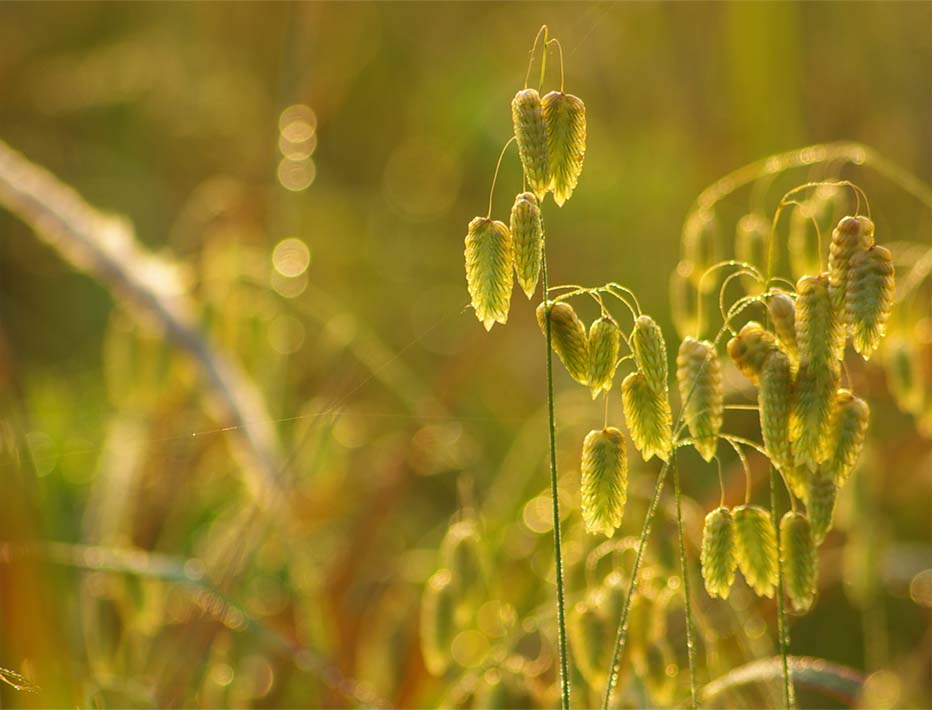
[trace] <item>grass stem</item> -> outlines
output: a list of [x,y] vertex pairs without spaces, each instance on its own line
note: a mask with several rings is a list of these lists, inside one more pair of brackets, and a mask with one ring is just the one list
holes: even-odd
[[684,593],[687,652],[690,686],[691,708],[697,708],[697,699],[695,665],[695,652],[693,636],[693,620],[690,594],[688,560],[686,554],[685,540],[681,504],[680,480],[676,454],[674,450],[673,472],[679,547],[679,552]]

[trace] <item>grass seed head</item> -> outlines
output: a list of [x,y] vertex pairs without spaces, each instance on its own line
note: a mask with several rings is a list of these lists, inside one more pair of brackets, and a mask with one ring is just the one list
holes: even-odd
[[703,277],[706,271],[721,260],[721,250],[719,240],[719,224],[712,212],[701,208],[690,215],[684,227],[681,253],[684,255],[684,259],[692,264],[693,268],[690,273],[694,285],[705,293],[709,293],[717,289],[717,280],[711,276]]
[[[551,302],[550,315],[552,347],[572,378],[582,385],[588,386],[589,366],[589,354],[588,337],[584,326],[571,305],[563,301]],[[546,305],[542,303],[537,307],[536,314],[541,331],[545,333],[546,323],[545,317]]]
[[856,251],[850,257],[845,303],[846,309],[846,319],[855,350],[868,360],[886,333],[886,324],[892,310],[895,282],[893,261],[891,251],[881,246],[875,245],[869,249]]
[[759,380],[759,375],[766,359],[777,347],[776,339],[772,333],[764,328],[761,324],[751,320],[743,326],[738,333],[728,342],[727,350],[733,362],[744,375],[756,385]]
[[793,401],[794,382],[791,363],[787,355],[779,349],[773,349],[767,358],[761,370],[759,389],[759,410],[761,431],[765,447],[771,460],[777,468],[784,472],[793,467],[794,462],[790,440],[790,424]]
[[829,277],[824,273],[817,276],[804,276],[797,282],[796,321],[796,336],[800,365],[813,364],[817,370],[837,369],[844,350],[844,325],[833,308],[829,291]]
[[757,212],[753,212],[743,216],[736,224],[735,252],[736,260],[752,265],[760,271],[765,272],[767,267],[769,243],[771,231],[771,223],[765,216]]
[[654,455],[664,461],[668,461],[672,445],[672,420],[671,411],[666,391],[660,393],[652,389],[642,371],[628,374],[621,385],[623,409],[629,432],[636,447],[646,462]]
[[505,324],[508,317],[513,279],[513,248],[510,232],[504,223],[477,216],[469,224],[465,245],[466,273],[471,302],[477,317],[487,330],[491,329],[495,322]]
[[429,578],[422,597],[420,627],[421,649],[426,668],[433,676],[442,676],[451,663],[450,649],[457,630],[455,618],[457,602],[453,576],[449,569],[440,569]]
[[583,165],[586,148],[586,111],[584,102],[574,95],[553,91],[543,97],[542,104],[546,127],[547,143],[550,165],[551,183],[554,199],[558,206],[562,206],[570,197],[577,184]]
[[515,136],[518,146],[519,154],[528,184],[541,202],[551,186],[550,160],[548,150],[548,133],[543,110],[542,102],[537,90],[531,88],[519,91],[512,101],[512,116]]
[[515,271],[518,283],[529,299],[533,297],[538,282],[542,260],[543,227],[539,203],[533,192],[525,192],[517,195],[511,212],[510,226],[513,243]]
[[828,457],[825,465],[836,486],[841,487],[849,476],[858,460],[865,439],[870,417],[870,409],[866,402],[846,389],[838,389],[836,395],[836,402],[828,442]]
[[847,216],[841,219],[833,231],[829,249],[829,274],[831,295],[833,306],[841,313],[845,311],[846,288],[851,257],[855,252],[870,248],[874,243],[874,224],[869,218],[862,216]]
[[627,451],[623,435],[617,428],[607,427],[601,430],[592,430],[584,440],[581,468],[581,485],[582,513],[587,531],[592,534],[601,533],[610,538],[621,524],[627,493]]
[[735,549],[735,536],[734,525],[731,513],[727,507],[719,507],[710,512],[706,517],[702,535],[701,570],[706,590],[711,597],[727,598],[734,580],[737,564]]
[[789,357],[795,368],[798,363],[799,357],[796,336],[796,310],[794,301],[789,295],[781,291],[777,291],[771,295],[768,301],[768,314],[780,344]]
[[813,538],[817,544],[821,544],[832,525],[837,491],[831,472],[825,467],[820,467],[809,476],[805,503],[811,527]]
[[810,199],[795,206],[791,216],[788,238],[788,248],[791,268],[793,273],[797,278],[808,274],[818,274],[822,269],[821,262],[820,235],[818,220],[821,210],[818,200]]
[[817,560],[816,550],[809,523],[805,515],[790,511],[783,516],[780,526],[782,561],[786,593],[795,611],[805,613],[812,605],[816,590]]
[[831,425],[836,400],[834,396],[840,381],[840,373],[836,370],[823,371],[810,364],[801,364],[796,376],[790,435],[793,446],[794,458],[797,465],[813,469],[826,458]]
[[771,597],[778,579],[778,566],[776,537],[769,513],[759,506],[743,505],[734,509],[733,513],[735,529],[736,555],[738,566],[750,587],[760,596]]
[[668,363],[666,346],[662,331],[659,326],[650,316],[642,315],[636,319],[631,338],[631,345],[638,369],[643,373],[650,387],[659,393],[666,393],[668,389]]
[[682,341],[677,358],[677,378],[683,409],[683,415],[693,439],[695,447],[705,461],[710,462],[715,455],[723,414],[723,391],[719,358],[712,343],[687,337]]
[[618,325],[611,316],[604,315],[592,323],[589,329],[588,338],[589,361],[588,370],[588,381],[593,400],[603,391],[611,390],[620,349],[621,333]]
[[[677,333],[681,338],[689,336],[701,337],[702,333],[699,332],[698,309],[701,305],[697,288],[693,281],[692,276],[695,268],[692,262],[684,260],[679,262],[670,277],[669,290],[672,320]],[[708,326],[704,319],[703,325]]]

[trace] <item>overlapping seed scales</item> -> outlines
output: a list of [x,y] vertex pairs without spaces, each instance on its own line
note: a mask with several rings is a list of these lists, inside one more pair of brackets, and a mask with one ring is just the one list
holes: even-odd
[[577,603],[570,615],[568,633],[574,658],[583,676],[590,685],[599,686],[603,683],[609,662],[607,640],[612,632],[610,625],[593,603],[586,601]]
[[771,460],[778,469],[785,472],[794,466],[794,462],[790,440],[790,422],[792,411],[794,382],[791,363],[788,356],[779,349],[773,349],[764,362],[759,379],[759,410],[761,431],[765,447]]
[[886,333],[886,324],[892,308],[894,294],[895,280],[892,253],[882,246],[876,245],[868,249],[854,252],[850,258],[845,302],[846,308],[846,319],[855,350],[868,360]]
[[820,206],[817,200],[810,199],[795,206],[790,218],[790,224],[788,238],[788,245],[790,264],[793,273],[797,278],[807,274],[816,274],[822,270],[821,262],[820,235],[818,221],[820,211]]
[[642,315],[636,319],[631,338],[631,346],[638,369],[643,373],[649,386],[657,392],[665,394],[668,390],[668,366],[666,344],[660,327],[650,316]]
[[510,232],[504,223],[477,216],[470,222],[465,243],[466,273],[471,302],[477,317],[488,331],[496,322],[503,324],[507,322],[512,288],[513,248]]
[[839,361],[844,345],[844,327],[833,311],[829,288],[829,280],[827,274],[823,273],[817,276],[804,276],[797,282],[796,321],[796,339],[801,364],[813,364],[818,370],[839,369]]
[[719,241],[719,225],[713,213],[708,210],[701,209],[694,212],[690,215],[684,227],[683,235],[682,252],[685,260],[693,265],[690,276],[694,285],[707,295],[717,288],[717,280],[710,275],[703,278],[707,270],[721,260],[721,249]]
[[807,495],[809,478],[811,474],[810,470],[808,466],[800,466],[791,461],[784,468],[780,469],[787,484],[795,497],[805,502]]
[[450,649],[457,630],[455,621],[457,601],[452,573],[447,569],[441,569],[429,578],[422,597],[420,626],[421,648],[425,666],[432,675],[441,676],[451,663]]
[[851,256],[856,252],[870,248],[874,242],[874,224],[869,218],[861,216],[854,217],[847,216],[841,219],[833,231],[829,249],[829,274],[831,298],[833,305],[838,312],[844,313],[849,268]]
[[825,467],[820,467],[816,471],[812,472],[808,478],[807,492],[805,502],[813,537],[817,545],[821,544],[825,536],[832,526],[837,490],[831,472]]
[[807,611],[812,605],[816,593],[817,554],[809,523],[805,515],[790,511],[783,516],[780,524],[782,561],[786,593],[795,611],[800,612]]
[[796,376],[790,434],[793,448],[795,462],[799,466],[813,469],[826,458],[828,439],[835,402],[834,396],[840,381],[840,373],[836,370],[823,371],[810,364],[801,364]]
[[723,394],[721,372],[718,356],[712,343],[688,337],[682,341],[677,358],[677,378],[683,409],[683,416],[694,442],[694,447],[707,462],[712,460],[716,452],[718,436],[722,425],[723,409]]
[[654,455],[664,461],[668,461],[672,445],[672,420],[671,411],[666,391],[661,393],[654,390],[648,383],[645,375],[640,371],[628,375],[622,383],[622,400],[625,419],[634,444],[646,462]]
[[547,143],[550,164],[551,184],[554,200],[558,206],[562,206],[570,197],[577,184],[582,169],[586,148],[586,110],[583,101],[574,95],[553,91],[545,95],[541,101],[546,125]]
[[589,364],[588,371],[588,382],[593,399],[600,393],[611,389],[620,349],[621,334],[618,325],[611,316],[603,315],[591,324],[588,335]]
[[866,402],[846,389],[838,389],[836,396],[836,402],[828,442],[828,456],[824,465],[838,488],[843,485],[856,464],[865,440],[870,417],[870,410]]
[[531,88],[519,91],[512,101],[512,119],[520,157],[528,184],[539,200],[543,200],[551,184],[550,161],[548,147],[547,127],[543,110],[542,102],[537,90]]
[[796,310],[794,301],[789,295],[781,291],[775,291],[768,300],[768,313],[775,333],[783,350],[787,353],[794,367],[798,364],[799,358],[796,336]]
[[525,192],[517,195],[511,212],[510,227],[513,243],[515,271],[518,283],[529,299],[532,298],[537,286],[541,267],[542,253],[543,227],[539,202],[533,193]]
[[735,255],[737,260],[751,265],[763,272],[767,270],[768,252],[771,229],[771,223],[764,215],[757,212],[753,212],[743,216],[737,223],[735,241]]
[[584,440],[581,468],[581,485],[582,513],[587,531],[594,534],[601,533],[610,537],[621,524],[627,491],[627,452],[623,435],[617,428],[607,427],[601,430],[592,430]]
[[[581,384],[588,385],[589,367],[589,356],[588,337],[584,326],[570,304],[560,301],[551,303],[550,315],[552,348],[566,368],[571,377]],[[536,310],[537,320],[542,332],[546,333],[545,304],[541,303]]]
[[719,507],[707,514],[703,530],[701,556],[701,569],[705,587],[709,595],[714,597],[727,598],[733,583],[737,566],[734,525],[731,513],[726,507]]
[[758,595],[772,597],[774,588],[778,579],[778,564],[775,532],[768,512],[757,506],[745,505],[734,508],[733,515],[735,530],[735,546],[737,563],[748,584]]
[[778,348],[775,336],[754,320],[743,325],[738,334],[728,341],[727,350],[733,362],[744,375],[756,385],[758,382],[761,369],[769,354]]

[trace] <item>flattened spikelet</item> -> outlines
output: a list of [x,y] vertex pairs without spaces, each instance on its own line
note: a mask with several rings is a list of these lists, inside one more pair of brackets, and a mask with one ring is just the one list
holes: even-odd
[[465,243],[466,273],[471,302],[477,317],[488,331],[496,322],[503,324],[507,323],[512,287],[513,246],[509,230],[502,222],[476,216],[470,223]]
[[799,358],[796,336],[796,310],[794,301],[789,295],[783,292],[777,291],[771,295],[768,301],[768,313],[774,330],[781,346],[787,354],[795,368],[798,364]]
[[824,272],[817,276],[804,276],[797,282],[796,321],[796,337],[801,365],[812,364],[819,370],[839,370],[838,361],[843,353],[844,339],[844,327],[833,310],[829,290],[829,278]]
[[546,127],[551,179],[554,200],[558,206],[562,206],[570,197],[577,184],[582,169],[586,148],[586,112],[584,103],[577,96],[553,91],[543,97],[542,104]]
[[734,580],[737,563],[735,551],[735,533],[731,512],[725,507],[718,507],[706,516],[703,530],[701,556],[701,570],[706,589],[709,595],[714,597],[727,598]]
[[627,491],[627,458],[626,445],[622,433],[613,426],[600,430],[593,430],[585,437],[581,467],[581,486],[582,512],[587,532],[603,534],[610,537],[621,524]]
[[736,224],[735,252],[736,260],[752,265],[762,272],[766,270],[768,255],[768,251],[771,228],[771,223],[764,215],[756,212],[744,215]]
[[831,298],[833,305],[839,313],[844,314],[848,274],[851,256],[857,251],[866,250],[874,244],[874,225],[869,218],[861,216],[847,216],[841,219],[833,231],[829,249],[829,274]]
[[529,299],[532,298],[537,286],[541,266],[543,230],[541,212],[537,198],[530,191],[517,195],[511,212],[510,225],[513,243],[515,271],[518,283]]
[[755,384],[758,383],[760,372],[766,359],[772,351],[777,349],[776,339],[773,334],[754,321],[750,321],[741,328],[737,335],[730,339],[727,346],[727,350],[733,362],[744,375]]
[[451,664],[450,648],[457,631],[455,622],[456,600],[453,577],[449,569],[441,569],[431,576],[427,583],[422,598],[420,624],[421,649],[426,668],[434,676],[441,676]]
[[835,401],[834,396],[839,384],[840,378],[838,371],[820,371],[812,365],[801,364],[796,377],[796,381],[790,431],[795,461],[798,466],[814,468],[826,458],[829,434]]
[[683,415],[693,439],[695,448],[706,461],[711,461],[716,452],[718,435],[722,425],[723,407],[723,393],[719,359],[713,345],[709,342],[687,337],[682,341],[677,358],[677,377],[683,410]]
[[711,211],[705,209],[696,211],[690,215],[684,227],[682,242],[682,253],[686,262],[691,263],[693,267],[690,273],[693,284],[705,293],[709,293],[717,289],[717,280],[711,276],[704,277],[705,272],[712,266],[721,260],[721,254],[719,240],[719,227],[714,215]]
[[600,393],[611,389],[619,354],[621,335],[619,327],[611,316],[605,315],[596,320],[591,324],[588,335],[589,363],[588,381],[593,400]]
[[811,606],[815,596],[817,568],[817,556],[809,522],[803,513],[789,511],[783,517],[780,524],[782,561],[786,593],[794,609],[798,612],[807,611]]
[[821,256],[819,240],[819,230],[817,222],[820,210],[817,200],[808,200],[795,207],[790,218],[790,225],[788,239],[788,246],[791,268],[796,278],[809,274],[818,274],[821,270]]
[[778,567],[776,538],[774,529],[767,511],[757,506],[746,505],[735,508],[733,512],[735,529],[736,555],[738,566],[749,585],[760,596],[772,597],[778,577]]
[[543,200],[551,184],[550,162],[547,141],[547,129],[540,97],[536,89],[523,89],[517,93],[512,101],[512,114],[514,130],[520,157],[528,184],[539,200]]
[[[588,385],[589,359],[588,338],[584,326],[569,303],[553,301],[550,313],[552,347],[572,378],[581,384]],[[545,306],[542,302],[536,309],[537,320],[542,332],[545,332],[546,325],[545,316]]]
[[672,444],[672,422],[671,411],[666,392],[659,393],[651,388],[642,372],[628,374],[622,384],[622,400],[624,413],[629,431],[636,447],[646,462],[654,455],[664,461],[668,460]]
[[836,486],[840,487],[844,484],[857,462],[865,439],[870,417],[870,410],[866,402],[846,389],[838,389],[836,396],[836,402],[828,442],[828,457],[825,464],[826,470],[831,476]]
[[868,360],[886,333],[886,324],[892,308],[895,282],[894,269],[892,255],[889,250],[881,246],[875,245],[869,249],[854,252],[851,256],[847,281],[846,304],[846,319],[855,350]]
[[666,393],[668,389],[668,366],[666,346],[662,331],[655,321],[650,316],[642,315],[636,319],[631,338],[631,345],[638,369],[643,373],[647,382],[652,389],[659,393]]
[[822,543],[827,532],[831,529],[836,499],[837,489],[830,472],[825,467],[821,467],[809,476],[808,481],[806,500],[806,506],[813,537],[817,545]]
[[760,424],[764,444],[770,458],[776,467],[784,472],[793,467],[793,458],[789,435],[790,420],[792,411],[794,382],[790,361],[787,355],[778,349],[774,349],[767,358],[761,371],[759,391]]

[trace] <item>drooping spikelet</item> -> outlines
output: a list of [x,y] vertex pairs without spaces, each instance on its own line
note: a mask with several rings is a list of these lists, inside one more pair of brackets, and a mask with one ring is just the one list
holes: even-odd
[[[791,434],[797,464],[813,468],[825,458],[824,447],[830,423],[835,394],[840,376],[839,358],[843,347],[843,331],[838,327],[829,296],[827,274],[816,277],[807,276],[800,279],[797,285],[796,324],[800,366],[797,374]],[[842,346],[837,345],[840,334]]]
[[867,249],[874,244],[874,224],[869,218],[862,216],[847,216],[841,219],[833,231],[829,249],[829,273],[831,297],[833,305],[840,313],[844,313],[850,259],[855,252]]
[[588,369],[588,381],[593,400],[603,391],[607,391],[611,389],[619,354],[621,335],[618,325],[610,315],[603,315],[591,324],[588,335],[589,364]]
[[693,439],[695,448],[708,463],[716,453],[718,436],[722,424],[723,408],[723,394],[720,365],[717,353],[712,343],[688,337],[682,341],[677,358],[677,377],[683,410],[683,415]]
[[504,223],[477,216],[470,222],[465,243],[466,273],[471,302],[477,317],[488,331],[496,322],[503,324],[507,323],[512,287],[513,246],[510,232]]
[[519,91],[512,101],[512,114],[514,130],[520,157],[528,184],[537,197],[538,201],[542,201],[550,187],[551,182],[550,163],[547,140],[547,128],[544,116],[542,102],[537,90],[531,88]]
[[750,321],[741,328],[737,335],[730,339],[727,346],[727,350],[733,362],[744,375],[755,384],[758,383],[760,372],[766,359],[777,347],[776,339],[773,334],[755,321]]
[[592,430],[584,440],[581,468],[581,486],[582,512],[587,532],[600,533],[610,537],[621,524],[627,491],[627,453],[623,434],[616,428],[607,426],[604,430]]
[[829,434],[827,451],[828,456],[824,466],[837,487],[842,487],[856,464],[864,442],[870,418],[870,410],[866,402],[846,389],[838,389],[836,395],[836,402]]
[[738,566],[749,585],[758,595],[771,597],[778,578],[778,563],[775,531],[767,511],[757,506],[745,505],[734,509],[733,513],[735,529],[736,557]]
[[558,206],[562,206],[570,197],[577,184],[578,178],[581,172],[586,149],[586,110],[583,101],[574,95],[553,91],[545,95],[541,101],[546,125],[547,143],[550,164],[551,184],[554,200]]
[[771,229],[771,223],[765,216],[757,212],[753,212],[743,216],[736,225],[735,249],[736,260],[755,266],[761,272],[766,272],[768,257],[768,251]]
[[709,268],[720,261],[719,226],[714,214],[708,210],[703,209],[693,212],[688,218],[683,231],[681,252],[685,260],[693,265],[690,275],[695,286],[707,294],[716,290],[718,281],[711,275],[703,277]]
[[836,499],[837,489],[831,473],[824,467],[819,467],[816,471],[812,472],[808,479],[807,493],[805,502],[813,537],[817,545],[822,543],[827,532],[831,529]]
[[804,514],[790,511],[783,516],[780,526],[782,561],[786,593],[794,609],[798,612],[807,611],[811,606],[816,592],[817,556],[809,522]]
[[892,255],[888,249],[875,245],[869,249],[854,252],[850,258],[845,302],[847,315],[846,319],[855,350],[868,360],[886,333],[886,324],[892,308],[894,292],[894,269]]
[[796,312],[794,300],[787,294],[781,291],[773,292],[768,301],[768,313],[774,330],[783,349],[789,357],[792,364],[797,367],[799,358],[796,337]]
[[[570,304],[560,301],[551,303],[550,315],[552,347],[572,378],[581,384],[588,385],[589,359],[588,337],[584,326]],[[541,303],[536,310],[537,320],[542,332],[546,333],[545,304]]]
[[820,238],[818,219],[821,210],[816,200],[808,200],[795,206],[790,219],[790,225],[788,237],[788,246],[791,269],[797,278],[810,274],[817,274],[822,270],[821,261]]
[[518,283],[529,299],[533,296],[537,286],[541,266],[543,229],[540,206],[533,192],[525,192],[517,195],[511,212],[510,226],[513,243],[515,271]]
[[671,411],[666,391],[661,393],[654,390],[648,383],[645,375],[641,371],[627,375],[622,384],[622,400],[624,413],[629,431],[636,447],[646,461],[656,454],[661,460],[667,461],[672,447],[672,422]]
[[662,331],[655,321],[650,316],[642,315],[636,319],[631,338],[631,346],[638,369],[643,373],[648,384],[654,391],[665,394],[668,389],[668,366],[666,346]]
[[760,425],[764,444],[770,458],[776,467],[785,473],[794,466],[789,430],[792,410],[794,382],[790,360],[784,352],[775,348],[768,356],[761,370],[759,382],[759,393]]
[[735,531],[731,513],[727,507],[717,507],[706,516],[703,530],[701,556],[701,570],[706,589],[709,595],[714,597],[727,598],[734,580],[737,563],[735,551]]
[[420,632],[422,655],[427,669],[432,675],[439,676],[445,672],[451,662],[450,649],[457,630],[455,621],[457,601],[452,573],[447,569],[441,569],[431,576],[426,584],[421,603]]

